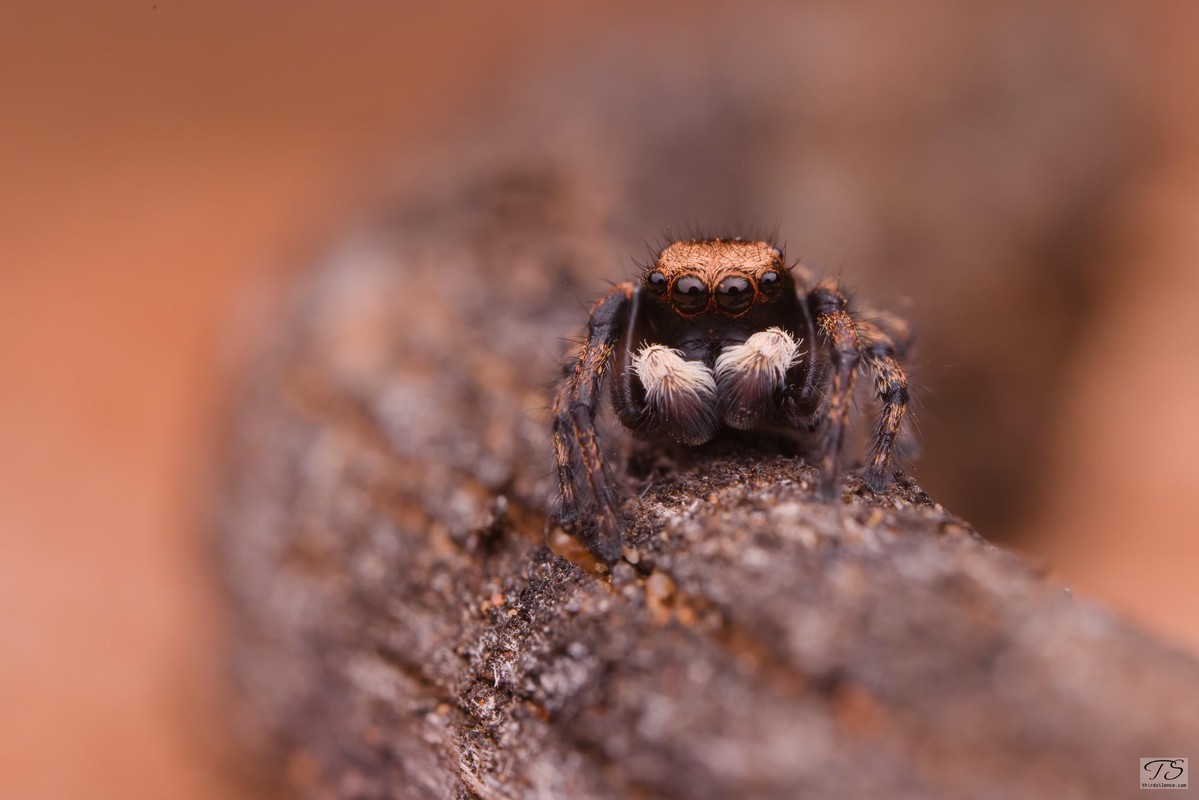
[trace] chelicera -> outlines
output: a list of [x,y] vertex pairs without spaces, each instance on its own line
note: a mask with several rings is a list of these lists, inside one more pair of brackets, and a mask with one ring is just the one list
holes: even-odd
[[596,555],[611,563],[621,554],[620,494],[608,471],[594,426],[604,383],[610,374],[615,415],[624,426],[643,438],[665,437],[686,445],[702,445],[727,430],[754,431],[808,442],[820,474],[820,495],[835,499],[857,372],[869,374],[881,411],[863,478],[870,490],[882,491],[892,479],[895,446],[903,427],[910,392],[901,361],[907,345],[907,325],[888,314],[855,312],[835,282],[810,284],[797,270],[787,268],[783,250],[769,242],[734,239],[702,239],[669,243],[644,270],[640,280],[617,285],[591,309],[582,349],[569,365],[553,406],[553,444],[560,492],[559,523],[582,537]]

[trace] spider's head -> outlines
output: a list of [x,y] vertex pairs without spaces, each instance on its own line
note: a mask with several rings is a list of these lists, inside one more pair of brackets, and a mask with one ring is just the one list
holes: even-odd
[[683,317],[692,317],[711,312],[738,318],[755,305],[769,303],[783,295],[791,280],[780,249],[767,242],[735,239],[706,239],[674,242],[663,249],[654,263],[647,268],[642,280],[649,296]]

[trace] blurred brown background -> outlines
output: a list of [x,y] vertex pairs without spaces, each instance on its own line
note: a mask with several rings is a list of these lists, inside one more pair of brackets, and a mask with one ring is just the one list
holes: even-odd
[[[580,51],[599,46],[635,61],[705,25],[705,9],[628,4],[305,4],[216,2],[194,7],[162,0],[137,4],[5,4],[0,31],[0,446],[0,796],[30,798],[247,797],[220,724],[215,605],[201,525],[209,462],[219,435],[220,408],[242,329],[279,276],[317,250],[393,170],[423,170],[434,141],[487,137],[478,109],[503,117],[505,97],[526,95]],[[798,177],[793,194],[777,191],[780,230],[815,269],[842,272],[870,298],[912,317],[921,333],[923,457],[913,471],[933,495],[991,537],[1022,549],[1080,594],[1098,599],[1177,644],[1199,653],[1199,544],[1190,504],[1199,489],[1195,306],[1199,296],[1199,113],[1192,94],[1194,13],[1183,4],[1058,3],[839,7],[816,2],[799,11],[765,3],[721,15],[742,48],[758,26],[801,51],[808,73],[786,75],[811,106],[769,121],[778,136],[806,124],[818,148],[779,170]],[[717,65],[747,57],[770,84],[770,51],[737,50],[713,22],[701,39]],[[927,257],[929,270],[885,268]]]

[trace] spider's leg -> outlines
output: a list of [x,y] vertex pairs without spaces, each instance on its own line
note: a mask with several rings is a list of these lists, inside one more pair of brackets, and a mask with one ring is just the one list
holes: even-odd
[[830,386],[828,391],[827,422],[821,448],[821,494],[827,499],[834,499],[836,495],[839,463],[846,439],[856,372],[861,356],[861,342],[853,320],[848,311],[848,302],[842,293],[834,287],[821,285],[811,291],[807,297],[809,311],[815,323],[817,340],[826,346],[830,362]]
[[868,321],[857,321],[863,348],[863,366],[869,370],[873,377],[876,395],[883,408],[875,433],[869,463],[865,472],[865,480],[869,488],[876,492],[884,489],[891,479],[893,448],[902,431],[909,395],[907,377],[900,363],[900,356],[907,346],[906,340],[899,343],[879,324]]
[[634,432],[650,429],[653,423],[653,415],[643,386],[638,382],[631,362],[642,336],[640,329],[641,307],[644,297],[640,290],[635,290],[630,300],[629,307],[623,326],[624,331],[613,354],[612,400],[615,413],[622,424]]
[[553,406],[553,446],[560,491],[559,523],[568,531],[578,533],[597,556],[610,563],[619,557],[621,549],[617,491],[604,461],[595,429],[595,419],[601,396],[601,392],[633,293],[633,284],[624,283],[617,286],[591,309],[586,336],[580,353],[558,391]]

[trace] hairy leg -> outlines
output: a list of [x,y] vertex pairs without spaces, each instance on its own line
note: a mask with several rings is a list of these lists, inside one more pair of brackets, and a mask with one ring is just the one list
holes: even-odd
[[893,336],[876,323],[861,320],[857,324],[863,348],[863,366],[873,377],[875,393],[883,408],[875,432],[870,458],[865,473],[866,484],[874,491],[880,491],[886,487],[892,476],[892,458],[895,445],[902,432],[909,397],[908,380],[899,360],[908,343],[897,344]]
[[833,287],[822,285],[812,290],[807,297],[810,312],[816,324],[816,336],[825,346],[830,362],[830,385],[828,393],[827,422],[821,448],[821,494],[827,499],[834,499],[837,495],[838,471],[848,429],[856,372],[861,356],[861,343],[854,322],[849,313],[847,300],[839,290]]
[[621,551],[621,534],[618,515],[619,500],[616,488],[604,461],[595,428],[595,420],[604,381],[611,364],[613,349],[620,335],[634,290],[628,283],[617,286],[591,309],[586,336],[580,353],[557,392],[553,406],[553,446],[560,493],[559,521],[563,528],[580,536],[596,555],[608,562],[616,561]]

